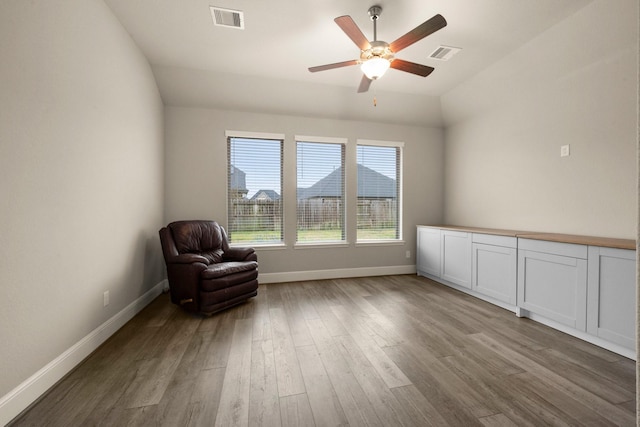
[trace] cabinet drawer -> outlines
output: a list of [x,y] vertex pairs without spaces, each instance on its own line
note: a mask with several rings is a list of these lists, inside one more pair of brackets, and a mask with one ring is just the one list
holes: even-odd
[[520,238],[518,238],[518,249],[521,250],[532,251],[574,258],[587,259],[588,257],[588,246],[576,244],[554,242],[539,240]]
[[488,245],[501,246],[511,248],[517,248],[517,237],[496,235],[474,233],[472,236],[473,243],[488,244]]

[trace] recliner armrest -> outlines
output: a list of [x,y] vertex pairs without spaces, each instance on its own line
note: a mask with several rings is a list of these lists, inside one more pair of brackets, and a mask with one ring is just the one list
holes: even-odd
[[228,247],[223,254],[223,259],[226,261],[257,261],[257,255],[254,248],[250,247]]

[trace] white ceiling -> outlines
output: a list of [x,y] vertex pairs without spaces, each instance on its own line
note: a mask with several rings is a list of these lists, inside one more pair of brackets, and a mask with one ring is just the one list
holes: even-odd
[[[381,91],[440,96],[586,5],[592,0],[366,0],[266,0],[105,0],[154,67],[176,67],[216,73],[266,77],[272,79],[352,87],[354,94],[361,77],[359,67],[355,66],[310,74],[308,67],[358,58],[359,50],[333,21],[336,16],[350,15],[368,38],[372,39],[373,26],[367,12],[374,3],[384,8],[378,24],[378,39],[391,42],[439,12],[448,22],[448,26],[398,53],[399,58],[432,66],[436,69],[430,76],[423,78],[392,69],[370,88]],[[244,11],[245,30],[214,26],[209,9],[210,5]],[[427,57],[440,43],[464,49],[448,62],[432,60]]]

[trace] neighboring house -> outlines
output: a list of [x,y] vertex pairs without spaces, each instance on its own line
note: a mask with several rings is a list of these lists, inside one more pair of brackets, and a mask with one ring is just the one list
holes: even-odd
[[266,201],[275,201],[280,200],[280,196],[276,191],[272,190],[264,189],[262,189],[258,191],[249,199],[253,201],[255,200]]
[[236,198],[245,198],[248,192],[246,185],[246,173],[234,166],[232,165],[229,167],[231,168],[229,176],[230,183],[229,190],[236,193]]
[[[302,228],[322,226],[329,224],[339,224],[343,221],[342,202],[342,168],[338,168],[308,188],[297,188],[298,212],[298,226]],[[396,180],[358,163],[358,226],[378,226],[391,223],[398,220],[394,215],[396,205],[397,187]]]
[[[396,198],[397,190],[396,180],[380,173],[363,165],[358,164],[358,199],[392,199]],[[342,168],[340,167],[308,188],[297,188],[297,200],[319,198],[336,198],[342,196],[341,189]]]

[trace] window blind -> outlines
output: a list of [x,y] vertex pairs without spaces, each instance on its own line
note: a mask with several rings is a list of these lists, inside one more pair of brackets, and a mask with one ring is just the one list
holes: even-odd
[[296,240],[300,243],[313,243],[345,241],[345,167],[345,144],[339,143],[297,141],[297,227]]
[[373,144],[357,143],[357,167],[358,183],[357,197],[358,201],[357,216],[357,241],[376,240],[392,240],[401,238],[400,219],[401,169],[401,146],[395,145],[385,146],[379,143]]
[[228,229],[229,239],[231,243],[254,244],[283,243],[283,220],[282,175],[283,139],[271,139],[256,137],[228,136],[228,178],[227,183]]

